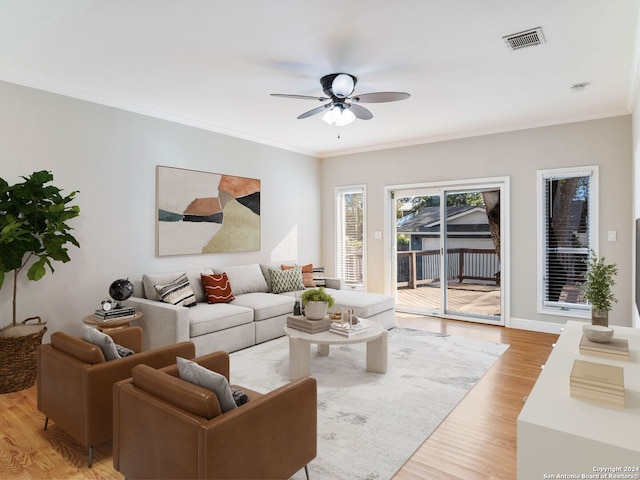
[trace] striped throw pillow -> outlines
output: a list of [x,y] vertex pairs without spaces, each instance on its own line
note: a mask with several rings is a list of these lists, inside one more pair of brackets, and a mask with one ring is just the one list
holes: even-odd
[[212,304],[215,303],[227,303],[235,299],[226,273],[220,274],[201,274],[201,277],[208,303]]
[[162,301],[166,303],[188,307],[192,306],[196,304],[195,295],[190,285],[186,274],[182,274],[173,281],[167,284],[153,285]]

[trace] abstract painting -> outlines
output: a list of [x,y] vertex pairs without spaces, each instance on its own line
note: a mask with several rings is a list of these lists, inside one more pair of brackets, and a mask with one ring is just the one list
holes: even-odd
[[156,174],[157,216],[156,249],[157,256],[256,251],[260,249],[260,180],[249,178],[162,166],[157,166]]

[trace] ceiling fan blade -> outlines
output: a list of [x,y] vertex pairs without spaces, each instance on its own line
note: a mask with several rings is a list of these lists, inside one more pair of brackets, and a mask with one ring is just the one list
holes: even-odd
[[373,114],[367,109],[361,106],[353,104],[348,104],[349,107],[353,113],[356,117],[357,118],[363,120],[368,120],[373,118]]
[[285,94],[270,94],[271,96],[285,98],[301,99],[308,100],[324,101],[329,100],[329,98],[323,97],[317,97],[301,95]]
[[308,111],[298,116],[297,119],[304,119],[322,112],[327,111],[325,110],[333,105],[329,103],[327,104],[326,104]]
[[354,102],[363,103],[382,103],[398,101],[406,99],[410,97],[410,94],[402,92],[376,92],[372,93],[367,93],[354,96],[350,100]]

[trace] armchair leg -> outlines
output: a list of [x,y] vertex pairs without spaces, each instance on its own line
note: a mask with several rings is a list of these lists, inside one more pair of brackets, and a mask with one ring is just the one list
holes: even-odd
[[49,419],[48,415],[46,418],[45,416],[45,420],[44,429],[42,430],[47,430],[48,423]]
[[89,446],[88,459],[88,467],[90,468],[92,467],[93,453],[93,447],[91,446]]
[[309,476],[308,465],[305,465],[304,470],[305,470],[306,480],[309,480],[310,478]]

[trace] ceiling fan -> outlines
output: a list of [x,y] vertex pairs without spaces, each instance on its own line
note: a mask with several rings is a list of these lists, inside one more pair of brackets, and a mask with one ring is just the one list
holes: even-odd
[[327,103],[301,114],[296,118],[303,119],[324,112],[323,120],[329,124],[340,126],[347,125],[356,119],[367,120],[373,118],[373,114],[366,108],[358,104],[363,103],[382,103],[398,101],[409,98],[410,94],[402,92],[376,92],[353,95],[357,79],[354,75],[343,73],[334,73],[321,77],[320,82],[326,97],[318,97],[302,95],[280,94],[270,94],[276,97],[313,100]]

